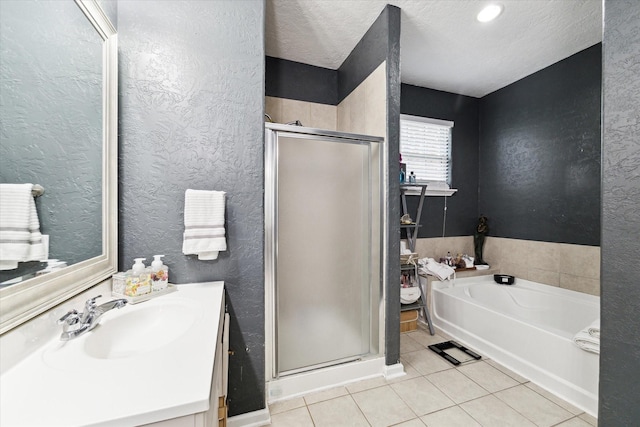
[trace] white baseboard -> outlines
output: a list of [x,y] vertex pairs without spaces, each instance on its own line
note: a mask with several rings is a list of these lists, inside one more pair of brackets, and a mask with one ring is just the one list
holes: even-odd
[[367,379],[382,376],[385,365],[384,357],[376,357],[374,358],[352,362],[288,376],[268,381],[266,385],[267,401],[271,403],[292,398]]
[[269,413],[268,407],[264,409],[234,416],[227,419],[227,427],[257,427],[269,425],[271,424],[270,411]]
[[385,378],[387,380],[404,376],[406,374],[403,367],[402,363],[397,363],[393,365],[385,365],[383,370],[383,374]]

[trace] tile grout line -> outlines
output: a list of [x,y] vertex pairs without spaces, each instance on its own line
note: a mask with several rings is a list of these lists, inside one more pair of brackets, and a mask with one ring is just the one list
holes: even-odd
[[[570,415],[570,417],[552,425],[556,426],[576,418],[590,425],[592,423],[580,417],[587,412],[585,412],[567,402],[565,402],[581,412],[577,414],[552,400],[541,393],[527,386],[527,384],[534,384],[530,381],[520,382],[520,380],[499,368],[497,366],[509,369],[490,359],[484,359],[458,366],[451,366],[442,370],[423,374],[410,363],[406,361],[403,363],[415,370],[417,375],[411,378],[404,380],[391,383],[385,382],[381,384],[353,392],[349,390],[348,385],[343,386],[346,392],[346,394],[315,402],[308,404],[306,399],[302,396],[302,401],[313,425],[316,426],[316,421],[314,420],[310,410],[311,405],[320,403],[348,396],[358,409],[359,412],[369,426],[373,425],[357,402],[354,395],[386,386],[388,386],[392,391],[409,410],[415,416],[408,420],[393,425],[395,425],[410,421],[418,420],[424,424],[421,417],[457,407],[479,424],[482,424],[472,414],[465,410],[462,405],[473,401],[492,396],[528,421],[536,424],[536,421],[523,414],[496,394],[522,386],[524,386],[528,391],[532,391],[546,402],[551,404]],[[440,392],[452,401],[453,405],[445,408],[430,412],[421,416],[416,413],[408,404],[403,397],[398,394],[393,385],[408,381],[414,380],[421,378],[425,379]],[[428,379],[427,376],[443,372],[449,371],[453,369],[461,374],[465,378],[489,394],[471,399],[458,403],[452,399],[439,387]],[[496,365],[495,367],[491,362],[486,364],[517,383],[516,384],[493,392],[484,387],[477,381],[466,374],[460,368],[472,364],[486,362],[490,360]],[[407,354],[430,349],[409,336],[408,338],[414,341],[421,349],[406,353]],[[561,398],[550,393],[550,395],[564,402]],[[522,378],[526,379],[518,374],[512,373]],[[285,412],[291,411],[297,408],[292,408]]]
[[[549,392],[550,394],[577,409],[582,412],[575,414],[571,411],[567,409],[552,401],[542,394],[535,390],[529,387],[528,387],[530,390],[536,393],[546,399],[550,401],[561,408],[570,413],[576,417],[578,417],[583,414],[587,413],[569,402],[564,401],[564,400],[557,396],[553,395],[553,393]],[[535,385],[537,384],[530,382],[532,381],[528,381],[527,383],[531,383]]]
[[347,388],[348,395],[354,403],[358,409],[358,410],[362,415],[365,420],[370,427],[372,427],[372,424],[366,415],[360,407],[357,402],[353,397]]
[[[452,368],[455,369],[477,385],[482,389],[486,391],[508,406],[522,416],[535,424],[535,421],[529,418],[510,405],[505,401],[495,394],[503,391],[515,388],[521,385],[526,387],[525,385],[533,382],[528,380],[523,383],[521,383],[519,379],[515,378],[502,370],[493,365],[488,363],[488,365],[515,381],[517,384],[513,386],[502,389],[495,392],[488,390],[463,372],[459,368],[467,365],[455,366]],[[584,421],[590,424],[590,423],[580,418],[580,415],[587,413],[583,411],[578,414],[576,414],[557,403],[533,389],[527,387],[528,389],[534,392],[548,402],[563,410],[571,415],[571,417],[559,423],[565,422],[571,419],[575,418],[579,418]],[[421,375],[437,388],[440,392],[445,393],[443,391],[429,380],[426,375]],[[484,361],[488,360],[492,360],[495,364],[504,368],[508,369],[492,359],[486,359],[485,357]],[[481,397],[472,399],[455,405],[459,406],[464,403],[481,398]],[[526,380],[527,379],[514,372],[513,374],[517,375]],[[471,362],[474,363],[480,362],[483,360],[479,360]],[[551,393],[554,397],[562,400],[560,397],[556,396]],[[566,401],[567,405],[568,404],[575,407],[575,406]],[[445,370],[433,372],[435,373],[439,372],[443,372]],[[421,342],[417,344],[422,345]],[[581,409],[576,407],[579,411]],[[412,337],[408,337],[412,339]]]

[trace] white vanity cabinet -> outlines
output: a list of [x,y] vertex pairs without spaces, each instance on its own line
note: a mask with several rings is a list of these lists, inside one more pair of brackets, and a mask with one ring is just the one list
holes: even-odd
[[228,363],[229,347],[228,343],[229,335],[229,314],[225,312],[224,296],[220,313],[220,324],[218,331],[215,360],[211,382],[211,390],[209,402],[210,407],[207,411],[148,424],[145,426],[164,427],[226,427],[227,414],[226,399],[228,387]]

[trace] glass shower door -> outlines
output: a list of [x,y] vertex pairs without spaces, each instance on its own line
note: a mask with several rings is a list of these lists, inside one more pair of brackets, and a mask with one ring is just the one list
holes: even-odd
[[372,197],[371,147],[369,142],[323,136],[279,134],[276,143],[276,251],[275,274],[276,352],[277,376],[356,359],[370,352],[371,319]]

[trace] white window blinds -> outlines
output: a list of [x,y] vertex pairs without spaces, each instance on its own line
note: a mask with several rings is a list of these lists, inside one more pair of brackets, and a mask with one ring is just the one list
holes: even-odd
[[450,184],[451,162],[451,136],[454,122],[413,116],[401,115],[400,126],[400,152],[402,156],[402,162],[406,164],[407,177],[413,171],[418,182],[445,182]]

